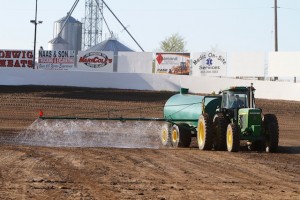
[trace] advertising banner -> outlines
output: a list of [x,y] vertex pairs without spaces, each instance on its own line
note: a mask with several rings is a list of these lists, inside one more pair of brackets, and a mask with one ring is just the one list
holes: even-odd
[[190,53],[156,53],[156,68],[155,72],[157,73],[166,74],[188,75],[190,74]]
[[75,58],[75,51],[73,50],[52,50],[46,51],[42,50],[44,51],[39,51],[38,68],[38,69],[45,70],[74,70]]
[[90,52],[84,51],[80,51],[79,53],[78,51],[77,64],[77,69],[79,70],[86,71],[90,71],[109,72],[113,72],[113,61],[114,56],[113,52],[107,51],[97,52],[99,51],[93,52],[95,51]]
[[226,76],[227,74],[227,54],[223,52],[204,52],[200,53],[193,53],[192,56],[192,73],[190,73],[194,76]]
[[0,67],[12,67],[16,68],[20,67],[27,68],[33,68],[33,51],[31,50],[0,50]]

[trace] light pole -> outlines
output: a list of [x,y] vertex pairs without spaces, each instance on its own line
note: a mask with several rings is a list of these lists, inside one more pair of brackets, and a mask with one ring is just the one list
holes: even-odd
[[37,21],[37,0],[36,0],[35,15],[35,20],[30,20],[30,22],[34,24],[35,28],[34,33],[34,45],[33,60],[33,69],[35,69],[35,61],[36,45],[36,41],[37,29],[37,25],[42,23],[42,21]]

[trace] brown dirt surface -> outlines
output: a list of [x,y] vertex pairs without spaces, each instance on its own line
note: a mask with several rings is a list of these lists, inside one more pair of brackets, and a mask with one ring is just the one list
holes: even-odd
[[[93,89],[85,88],[21,86],[23,87],[0,86],[0,199],[161,199],[300,199],[300,102],[257,99],[257,106],[262,108],[264,113],[273,113],[277,115],[280,127],[279,153],[268,153],[242,150],[237,153],[233,153],[218,151],[200,151],[195,145],[188,148],[164,148],[157,146],[150,148],[118,148],[110,146],[94,146],[95,143],[103,141],[96,136],[99,132],[93,129],[90,135],[81,136],[80,141],[94,140],[93,144],[89,145],[65,146],[55,146],[46,136],[48,145],[32,144],[22,144],[17,142],[22,136],[31,134],[29,127],[46,126],[37,120],[39,110],[43,110],[44,114],[48,116],[107,117],[161,117],[164,103],[174,92],[159,92],[109,89]],[[154,124],[135,124],[122,128],[122,122],[116,122],[116,127],[106,135],[107,138],[116,135],[115,139],[122,142],[124,138],[117,130],[125,129],[125,135],[136,134],[137,140],[132,143],[133,147],[146,137],[150,138],[155,143],[158,134]],[[112,124],[90,123],[78,126],[85,128],[96,126],[105,126],[107,130]],[[138,128],[134,133],[126,132],[127,128]],[[55,134],[48,129],[44,135]],[[140,129],[143,137],[137,135]]]

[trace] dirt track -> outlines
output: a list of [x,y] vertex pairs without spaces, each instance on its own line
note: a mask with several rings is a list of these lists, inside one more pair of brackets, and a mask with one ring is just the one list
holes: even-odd
[[[150,92],[98,89],[38,87],[5,87],[1,86],[0,92],[0,199],[300,199],[300,102],[257,100],[257,106],[262,107],[265,113],[273,113],[278,116],[280,127],[280,145],[278,153],[272,154],[243,150],[237,153],[232,153],[217,151],[200,151],[196,146],[186,149],[161,148],[157,149],[133,149],[98,147],[94,148],[83,148],[42,147],[6,144],[4,138],[13,137],[32,124],[38,116],[38,112],[41,108],[46,115],[66,115],[73,116],[75,112],[80,117],[91,116],[95,117],[116,116],[130,117],[135,116],[161,117],[163,104],[174,93],[164,92]],[[135,109],[141,107],[147,107],[147,109]],[[108,115],[107,110],[117,110],[110,112]]]

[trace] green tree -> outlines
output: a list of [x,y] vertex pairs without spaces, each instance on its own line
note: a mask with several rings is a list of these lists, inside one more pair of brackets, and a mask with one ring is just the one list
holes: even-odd
[[177,33],[172,35],[171,36],[166,38],[165,40],[160,43],[160,47],[161,51],[166,52],[186,52],[185,47],[186,43],[183,37]]

